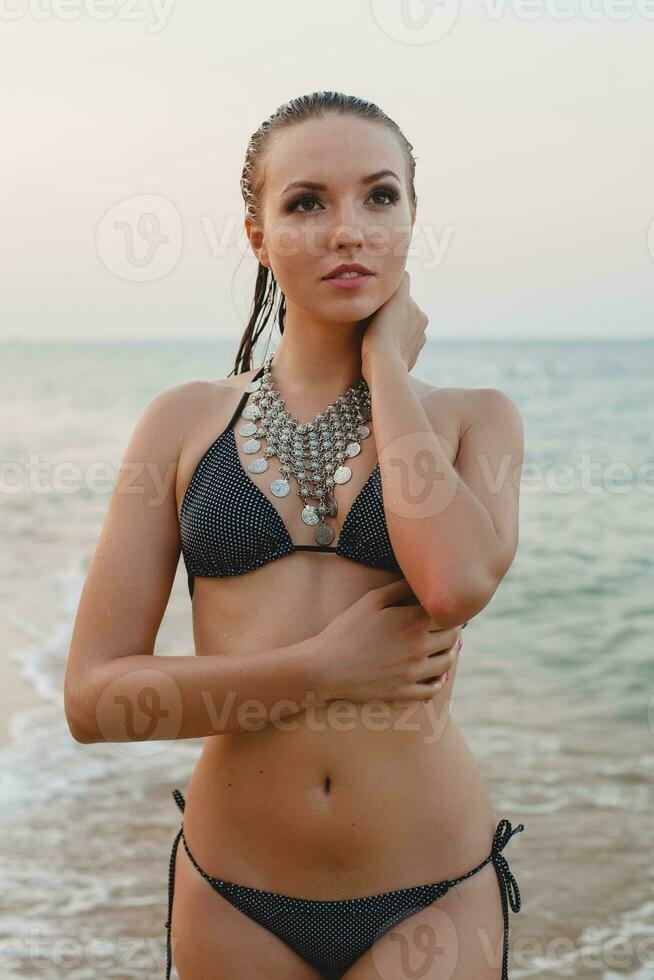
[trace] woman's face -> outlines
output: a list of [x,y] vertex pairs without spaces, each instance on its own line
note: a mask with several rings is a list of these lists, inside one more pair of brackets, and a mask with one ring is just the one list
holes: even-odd
[[[332,113],[321,119],[311,119],[285,129],[266,147],[260,229],[246,219],[247,232],[258,259],[272,270],[289,309],[293,304],[321,321],[356,322],[373,314],[395,292],[403,276],[414,220],[408,194],[405,156],[395,135],[379,122]],[[372,271],[373,277],[353,288],[340,288],[324,279],[337,265],[357,262]],[[325,185],[319,189],[296,185],[305,181]],[[370,181],[365,179],[382,171],[390,171]]]

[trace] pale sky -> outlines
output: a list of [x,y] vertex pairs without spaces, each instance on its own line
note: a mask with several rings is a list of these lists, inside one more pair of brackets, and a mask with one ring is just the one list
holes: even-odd
[[647,0],[486,1],[465,7],[450,0],[378,0],[331,3],[150,0],[0,0],[1,336],[2,340],[240,338],[249,312],[257,266],[244,237],[239,181],[248,137],[282,102],[319,89],[334,89],[375,102],[402,127],[417,159],[418,214],[409,269],[415,298],[429,315],[428,338],[585,338],[654,336],[654,2]]

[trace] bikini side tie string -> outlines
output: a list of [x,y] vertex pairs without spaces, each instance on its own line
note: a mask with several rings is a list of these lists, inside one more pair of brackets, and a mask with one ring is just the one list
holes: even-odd
[[504,934],[502,970],[502,980],[508,980],[509,935],[508,922],[508,910],[507,905],[509,905],[514,913],[520,912],[521,900],[518,884],[509,867],[508,861],[502,852],[507,843],[513,835],[524,830],[524,824],[520,823],[512,830],[510,820],[503,818],[499,823],[495,832],[491,852],[491,858],[496,869],[500,890],[505,927]]
[[[174,890],[175,864],[177,851],[180,839],[183,837],[183,824],[174,840],[171,853],[169,867],[168,914],[165,926],[167,939],[166,976],[167,980],[170,976],[172,965],[171,933]],[[184,812],[185,803],[183,795],[178,789],[173,789],[172,794],[174,799],[181,812]]]
[[510,820],[502,819],[498,825],[494,836],[491,854],[493,862],[504,886],[503,893],[504,900],[508,900],[512,910],[516,913],[520,911],[521,905],[521,899],[518,884],[509,867],[507,859],[501,852],[513,835],[524,830],[524,825],[521,823],[511,830]]

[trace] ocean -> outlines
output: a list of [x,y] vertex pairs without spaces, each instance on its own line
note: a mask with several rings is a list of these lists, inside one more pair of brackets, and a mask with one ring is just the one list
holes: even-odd
[[[520,408],[525,425],[525,455],[520,510],[520,541],[515,561],[492,601],[467,627],[451,709],[482,769],[497,812],[525,825],[505,851],[522,893],[522,911],[510,916],[511,979],[573,977],[579,980],[642,980],[654,978],[654,602],[654,341],[431,341],[422,350],[413,374],[437,386],[496,387],[509,394]],[[231,372],[237,341],[219,342],[5,344],[0,347],[5,379],[2,391],[3,529],[0,587],[3,657],[13,659],[40,697],[36,706],[13,716],[10,741],[0,748],[0,829],[3,853],[0,898],[0,971],[3,978],[156,978],[164,975],[169,853],[180,820],[170,790],[185,787],[203,741],[79,745],[69,734],[63,711],[63,676],[80,590],[111,493],[112,479],[132,430],[148,399],[164,389],[193,379],[215,380]],[[155,652],[193,654],[191,613],[182,559]]]

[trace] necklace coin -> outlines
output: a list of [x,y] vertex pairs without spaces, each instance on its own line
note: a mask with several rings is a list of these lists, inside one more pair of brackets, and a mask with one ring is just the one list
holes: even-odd
[[311,526],[319,522],[319,516],[315,508],[311,504],[304,507],[301,513],[301,517],[304,523]]
[[351,479],[352,473],[351,469],[347,466],[341,464],[335,471],[333,475],[334,482],[340,485],[346,483]]
[[289,483],[287,479],[283,478],[279,478],[272,481],[270,488],[273,494],[278,497],[285,497],[289,492]]
[[335,534],[334,530],[330,526],[325,523],[321,523],[317,528],[315,534],[315,538],[318,543],[322,545],[329,545],[334,540]]

